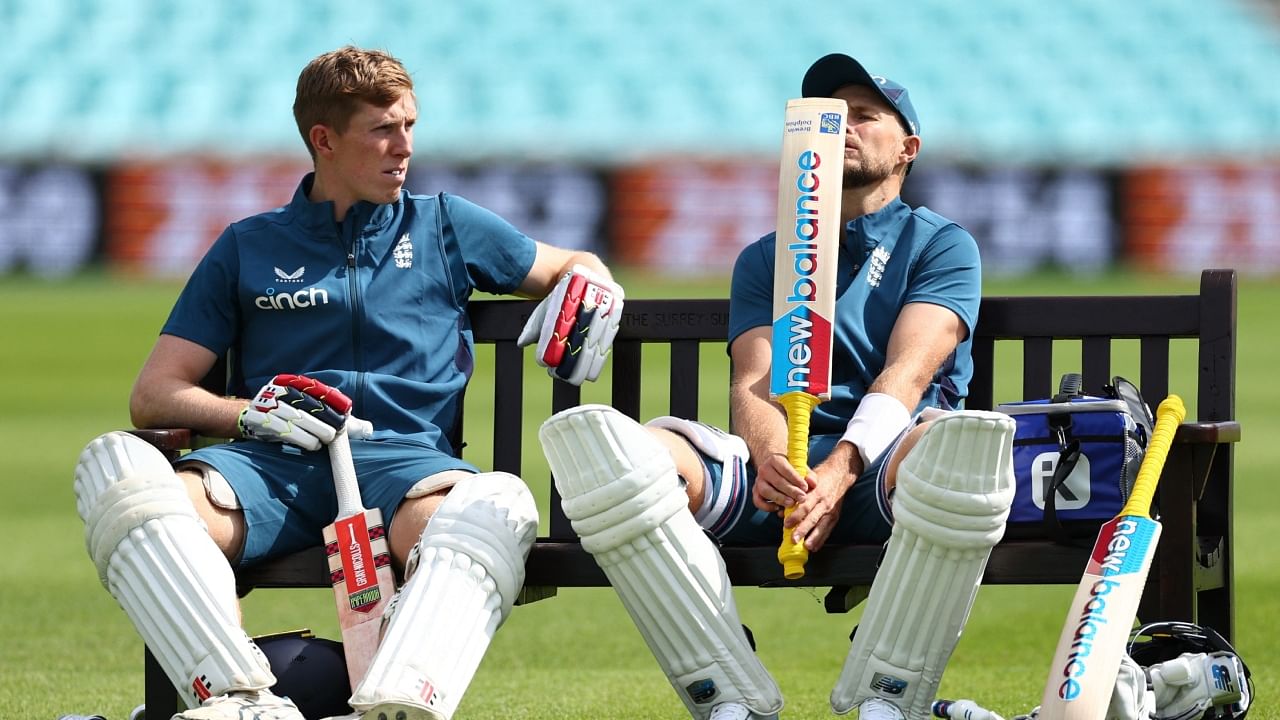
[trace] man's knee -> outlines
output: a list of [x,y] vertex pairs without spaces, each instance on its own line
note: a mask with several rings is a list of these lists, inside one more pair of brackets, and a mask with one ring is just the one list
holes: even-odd
[[[707,472],[718,473],[721,478],[732,477],[735,472],[744,471],[750,453],[741,438],[701,422],[667,416],[651,419],[645,427],[659,439],[669,451],[675,463],[677,472],[685,483],[685,490],[690,499],[689,508],[696,516],[707,503],[708,487],[718,481]],[[708,461],[714,464],[714,468],[708,467]]]
[[891,447],[889,456],[885,462],[884,479],[885,493],[896,487],[897,470],[903,460],[919,440],[933,421],[929,420],[918,424],[907,432],[898,443]]
[[460,481],[475,474],[465,470],[453,469],[435,473],[420,480],[409,489],[391,517],[388,532],[389,544],[393,562],[398,572],[402,572],[410,551],[420,538],[429,520],[436,512],[452,488]]
[[398,572],[402,573],[410,552],[421,536],[428,522],[444,501],[452,486],[450,485],[416,497],[406,497],[397,508],[391,521],[388,532],[389,544],[393,562]]
[[697,451],[683,435],[670,429],[646,425],[647,430],[663,445],[671,456],[679,476],[684,481],[686,493],[690,499],[689,508],[692,513],[698,510],[703,500],[707,479],[704,465]]
[[188,497],[209,534],[226,558],[233,561],[239,557],[243,551],[246,535],[246,524],[243,510],[235,499],[234,494],[230,495],[231,503],[221,496],[231,491],[227,485],[225,493],[218,492],[210,485],[208,471],[184,466],[175,472],[185,486]]

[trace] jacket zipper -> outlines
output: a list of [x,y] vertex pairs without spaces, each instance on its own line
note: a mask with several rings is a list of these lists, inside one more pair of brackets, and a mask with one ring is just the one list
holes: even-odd
[[363,412],[366,377],[364,370],[363,355],[360,328],[360,318],[362,314],[363,298],[357,276],[357,267],[356,256],[358,248],[358,237],[353,223],[349,244],[348,242],[346,260],[348,271],[348,281],[351,300],[351,327],[353,347],[353,356],[355,375],[355,387],[351,397],[353,401]]

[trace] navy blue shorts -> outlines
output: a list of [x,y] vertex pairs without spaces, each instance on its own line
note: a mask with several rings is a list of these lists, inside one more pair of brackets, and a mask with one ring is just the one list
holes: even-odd
[[[309,452],[288,444],[244,440],[202,448],[180,458],[178,467],[189,461],[200,461],[220,472],[231,486],[245,514],[247,534],[239,562],[240,566],[319,545],[323,528],[335,519],[337,503],[327,450]],[[422,479],[450,469],[479,472],[467,462],[420,443],[394,439],[352,440],[350,445],[364,506],[380,508],[386,527],[390,527],[395,511],[409,490]]]
[[[780,513],[760,510],[752,504],[752,492],[756,471],[753,465],[735,468],[727,483],[723,475],[722,463],[695,448],[708,472],[703,508],[717,508],[712,517],[699,518],[705,529],[725,545],[776,545],[782,536],[782,517]],[[896,442],[866,468],[844,497],[839,520],[828,539],[829,543],[881,543],[888,539],[891,528],[888,499],[884,489],[884,465]],[[840,436],[814,436],[810,444],[810,466],[816,465],[829,454],[839,440]]]

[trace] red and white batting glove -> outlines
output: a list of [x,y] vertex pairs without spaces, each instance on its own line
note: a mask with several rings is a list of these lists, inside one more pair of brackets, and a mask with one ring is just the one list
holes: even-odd
[[538,306],[525,325],[516,343],[521,347],[537,342],[537,362],[548,369],[548,374],[575,385],[594,380],[598,377],[619,328],[624,301],[624,293],[622,287],[579,264],[562,277],[553,290]]
[[289,443],[311,451],[318,450],[332,441],[347,421],[353,403],[346,395],[336,389],[305,376],[290,374],[279,374],[264,386],[239,415],[238,424],[241,434],[245,437],[264,441]]

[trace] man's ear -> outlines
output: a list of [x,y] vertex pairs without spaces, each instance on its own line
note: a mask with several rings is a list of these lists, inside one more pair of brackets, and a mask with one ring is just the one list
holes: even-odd
[[900,159],[903,164],[908,164],[914,161],[918,157],[921,147],[921,140],[919,136],[915,135],[910,135],[905,138]]
[[333,152],[333,141],[335,134],[332,128],[322,124],[316,124],[310,128],[308,136],[315,151],[317,156],[330,157]]

